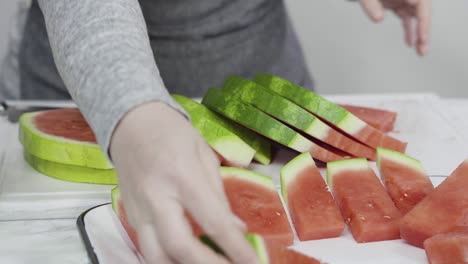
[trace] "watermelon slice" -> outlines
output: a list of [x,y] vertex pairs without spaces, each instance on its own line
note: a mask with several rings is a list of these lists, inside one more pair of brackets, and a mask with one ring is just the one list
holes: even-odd
[[20,130],[19,135],[20,141],[26,151],[41,159],[59,163],[101,169],[109,169],[113,167],[97,144],[94,134],[78,109],[60,109],[22,114],[19,121]]
[[208,119],[222,126],[239,137],[251,147],[255,150],[254,159],[262,164],[267,165],[271,162],[271,143],[266,139],[243,127],[238,125],[235,123],[212,111],[205,106],[191,99],[181,95],[171,95],[190,115],[194,125],[201,123],[203,120]]
[[265,74],[259,74],[253,80],[274,92],[290,100],[326,121],[343,132],[357,140],[371,147],[376,148],[380,146],[402,152],[406,150],[406,143],[400,141],[396,139],[386,135],[380,131],[369,125],[345,109],[316,94],[311,91],[276,76]]
[[360,243],[387,240],[391,240],[400,238],[399,229],[399,223],[401,215],[379,180],[365,159],[350,159],[341,161],[329,162],[327,165],[327,180],[332,189],[333,194],[344,218],[350,229],[352,234],[356,241]]
[[64,164],[50,161],[39,158],[24,150],[23,154],[24,158],[29,165],[36,170],[41,173],[48,176],[62,180],[73,182],[85,183],[104,184],[117,184],[118,180],[114,169],[98,169],[87,167]]
[[209,89],[205,95],[202,103],[211,109],[238,123],[255,131],[277,142],[294,150],[301,152],[309,151],[314,158],[324,162],[341,159],[342,157],[324,148],[317,145],[290,128],[273,118],[254,107],[234,98],[229,98],[226,94],[219,90],[215,89]]
[[225,192],[229,201],[232,210],[240,219],[246,223],[249,232],[261,235],[267,240],[277,242],[283,245],[290,245],[293,241],[293,233],[283,206],[275,186],[271,178],[252,171],[238,168],[222,167],[220,172],[223,179]]
[[112,189],[111,193],[112,203],[112,208],[115,213],[119,219],[122,225],[133,244],[137,250],[137,251],[141,252],[138,240],[138,236],[136,230],[132,227],[128,221],[127,215],[121,198],[120,188],[117,186]]
[[377,148],[377,166],[380,172],[381,178],[397,208],[404,214],[408,212],[434,189],[433,185],[426,173],[421,163],[417,160],[407,155],[391,150],[383,148]]
[[281,179],[281,187],[282,195],[287,205],[298,236],[301,241],[326,238],[338,237],[344,232],[345,224],[338,208],[326,184],[309,153],[306,152],[299,155],[284,166],[280,171]]
[[400,229],[401,237],[414,246],[423,247],[423,242],[427,239],[435,235],[448,232],[457,227],[464,226],[468,226],[468,197],[467,193],[468,187],[468,160],[466,160],[459,165],[457,169],[410,211],[403,217]]
[[256,151],[233,132],[220,124],[219,123],[217,118],[213,118],[214,113],[211,115],[205,113],[212,112],[204,106],[188,98],[180,96],[173,96],[180,105],[190,114],[192,125],[196,128],[206,141],[221,157],[221,163],[226,166],[247,167],[253,159]]
[[436,235],[424,241],[424,247],[430,264],[459,264],[468,263],[468,228],[465,227],[460,230],[454,231],[448,233]]
[[268,90],[257,83],[238,77],[231,77],[226,80],[221,90],[236,97],[242,101],[251,105],[268,114],[301,131],[312,137],[338,149],[357,157],[362,157],[375,160],[375,150],[369,147],[351,139],[338,132],[310,113],[292,102]]
[[389,132],[393,130],[395,122],[396,122],[397,114],[396,112],[380,109],[368,107],[350,105],[338,104],[357,117],[373,127],[382,131],[383,132]]

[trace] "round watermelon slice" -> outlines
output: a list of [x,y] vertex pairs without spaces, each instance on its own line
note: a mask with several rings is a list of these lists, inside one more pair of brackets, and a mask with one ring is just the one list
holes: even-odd
[[38,158],[49,161],[65,164],[100,169],[110,169],[114,167],[108,160],[97,143],[93,132],[79,110],[74,107],[69,109],[61,109],[28,113],[22,115],[19,122],[20,127],[19,138],[25,150]]

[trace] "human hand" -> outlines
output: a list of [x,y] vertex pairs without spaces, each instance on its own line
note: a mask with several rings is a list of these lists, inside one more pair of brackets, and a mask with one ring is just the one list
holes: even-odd
[[[246,230],[245,226],[230,210],[219,173],[219,162],[213,152],[198,133],[182,115],[165,104],[152,102],[136,107],[124,116],[115,130],[111,141],[110,152],[117,170],[123,201],[130,224],[137,230],[141,252],[147,264],[190,263],[232,263],[241,264],[258,262],[256,255],[244,236]],[[230,261],[210,249],[193,236],[192,230],[184,212],[188,212],[207,234],[226,254]]]
[[[419,55],[423,56],[426,52],[431,28],[431,4],[430,0],[360,0],[361,5],[369,17],[376,22],[380,22],[384,17],[384,8],[390,9],[398,16],[402,19],[406,42],[411,48],[415,43],[415,47]],[[413,27],[414,17],[416,21],[415,31]]]

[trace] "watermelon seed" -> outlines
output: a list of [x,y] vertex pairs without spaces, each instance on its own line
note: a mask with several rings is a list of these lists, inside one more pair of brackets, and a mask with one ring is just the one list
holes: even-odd
[[276,212],[276,213],[279,217],[281,214],[282,213]]
[[391,217],[386,215],[382,216],[387,219],[391,219]]
[[406,193],[403,194],[404,197],[408,197],[408,194]]

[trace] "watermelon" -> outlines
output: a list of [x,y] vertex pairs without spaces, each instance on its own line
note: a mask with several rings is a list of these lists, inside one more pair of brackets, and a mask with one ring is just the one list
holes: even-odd
[[21,116],[19,122],[20,131],[19,138],[25,150],[35,156],[41,159],[58,163],[101,169],[109,169],[114,167],[108,160],[97,143],[94,134],[78,109],[74,108],[70,108],[27,113]]
[[338,237],[344,232],[345,224],[338,208],[326,184],[309,153],[306,152],[299,155],[286,164],[280,171],[282,195],[287,205],[298,236],[301,241],[326,238]]
[[191,117],[191,123],[199,132],[205,140],[217,154],[222,157],[221,162],[223,165],[240,167],[247,167],[253,159],[256,151],[233,132],[218,122],[218,118],[214,118],[215,113],[210,113],[211,111],[204,106],[188,98],[182,96],[174,95],[173,97],[188,113]]
[[314,158],[324,162],[341,159],[342,157],[317,145],[282,123],[252,106],[234,98],[230,98],[222,91],[215,89],[209,89],[201,102],[214,111],[250,129],[294,150],[301,152],[309,151]]
[[395,122],[396,122],[397,114],[396,112],[380,109],[368,107],[350,105],[338,104],[357,117],[373,127],[382,131],[383,132],[389,132],[393,130]]
[[436,235],[424,241],[424,245],[425,251],[430,264],[459,264],[468,263],[468,228],[465,228],[447,233]]
[[29,165],[36,170],[41,173],[48,176],[58,179],[73,182],[85,183],[106,184],[117,184],[118,180],[114,169],[97,169],[88,167],[71,165],[54,162],[39,158],[24,150],[23,154],[24,158]]
[[468,159],[459,165],[455,171],[430,193],[409,212],[403,217],[400,228],[401,236],[404,239],[410,244],[415,246],[422,247],[425,240],[435,235],[445,233],[450,231],[457,227],[468,226],[468,197],[467,193],[468,187]]
[[351,139],[338,132],[310,113],[292,102],[268,90],[257,83],[238,77],[233,76],[227,79],[222,88],[223,91],[238,98],[244,102],[249,104],[264,112],[318,140],[331,146],[357,157],[362,157],[375,160],[375,150],[369,147]]
[[284,79],[272,75],[264,74],[260,74],[255,77],[254,81],[276,93],[290,100],[314,114],[353,138],[371,147],[376,148],[380,146],[402,152],[406,150],[406,143],[400,141],[385,134],[366,123],[342,107],[335,104],[315,93],[309,90],[294,84]]
[[128,236],[137,250],[137,251],[141,252],[138,240],[138,236],[136,230],[132,227],[128,221],[127,215],[121,198],[120,188],[117,186],[112,189],[111,193],[112,203],[112,208],[115,213],[119,219]]
[[200,123],[200,120],[207,119],[212,120],[235,134],[255,150],[254,159],[262,164],[267,165],[271,162],[271,145],[268,140],[258,135],[250,130],[238,125],[235,123],[212,111],[205,106],[191,99],[181,95],[173,94],[172,96],[190,115],[193,123]]
[[368,165],[367,160],[360,158],[331,162],[327,163],[327,181],[332,190],[335,199],[341,211],[342,215],[349,227],[352,234],[356,241],[360,243],[387,240],[391,240],[400,238],[399,231],[399,222],[401,218],[401,214],[398,210],[373,171]]
[[225,192],[229,201],[232,210],[247,226],[248,232],[260,234],[267,240],[277,242],[283,245],[291,245],[293,241],[293,233],[283,206],[275,186],[271,178],[252,171],[238,168],[226,167],[221,167],[221,174],[223,178]]
[[377,148],[377,166],[380,172],[381,178],[397,208],[404,214],[408,212],[434,189],[433,185],[426,173],[420,161],[402,153],[383,148]]

